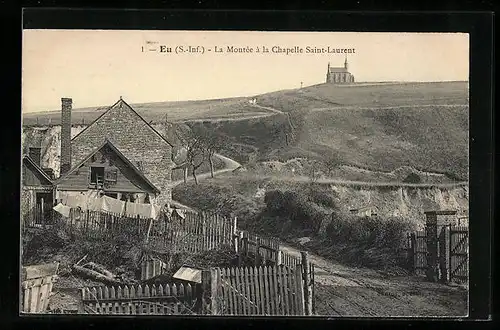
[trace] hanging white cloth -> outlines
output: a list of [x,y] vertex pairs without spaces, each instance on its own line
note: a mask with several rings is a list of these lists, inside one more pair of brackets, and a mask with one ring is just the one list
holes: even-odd
[[117,214],[121,216],[124,214],[125,208],[125,202],[108,196],[103,196],[102,199],[102,211],[113,213]]
[[53,208],[55,211],[59,213],[65,217],[69,217],[70,215],[70,213],[71,207],[64,205],[60,203],[53,207]]
[[161,205],[151,204],[151,213],[150,217],[153,219],[157,220],[160,215],[161,211]]

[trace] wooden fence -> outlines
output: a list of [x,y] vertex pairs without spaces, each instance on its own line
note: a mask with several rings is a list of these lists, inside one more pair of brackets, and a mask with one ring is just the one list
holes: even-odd
[[178,218],[172,221],[153,221],[148,236],[148,246],[153,250],[157,252],[176,252],[197,253],[214,249],[226,246],[230,247],[232,243],[233,227],[233,220],[221,216],[217,214],[201,213],[196,214],[192,213],[187,213],[185,219]]
[[[213,291],[217,298],[212,300],[212,305],[211,309],[213,314],[228,315],[265,315],[269,316],[280,315],[312,315],[314,306],[308,296],[312,296],[314,291],[313,278],[314,268],[312,264],[305,268],[300,264],[293,269],[282,265],[274,266],[222,268],[212,272],[211,276],[218,279],[212,282],[221,286]],[[304,269],[309,271],[304,275]]]
[[171,219],[161,216],[157,220],[151,219],[126,217],[116,214],[99,211],[82,211],[72,208],[69,217],[64,221],[70,233],[96,238],[104,238],[120,234],[143,237],[149,249],[158,252],[177,252],[197,253],[217,248],[224,245],[231,246],[233,227],[233,220],[221,216],[217,214],[199,213],[187,213],[184,219],[178,217]]
[[427,268],[427,254],[426,235],[426,231],[415,231],[417,232],[407,233],[406,245],[404,249],[407,254],[408,269],[412,274],[424,276]]
[[152,256],[148,255],[143,258],[141,262],[141,281],[144,281],[162,274],[167,271],[167,264],[161,260]]
[[454,281],[463,283],[468,281],[469,269],[468,255],[469,257],[468,240],[469,236],[467,227],[454,227],[450,226],[449,231],[449,247],[448,254],[449,272],[448,276],[450,281]]
[[54,211],[46,206],[44,207],[40,204],[36,204],[28,209],[23,215],[22,223],[23,229],[32,228],[43,228],[49,226],[53,224],[54,215]]
[[81,292],[83,307],[83,313],[90,314],[131,314],[162,315],[195,314],[198,308],[197,304],[198,298],[196,285],[192,286],[189,284],[172,284],[166,283],[164,284],[154,285],[141,287],[141,285],[112,287],[104,286],[83,288]]
[[279,240],[272,238],[263,238],[245,231],[237,231],[235,244],[239,246],[236,250],[242,255],[255,257],[255,266],[272,264],[275,265],[284,265],[291,268],[294,268],[301,262],[299,257],[292,256],[281,250]]
[[28,266],[22,267],[21,298],[21,311],[25,313],[43,313],[47,308],[52,290],[53,284],[57,276],[57,272],[59,264],[57,263]]
[[[437,278],[442,282],[449,282],[466,283],[468,280],[468,227],[459,227],[451,225],[446,225],[439,228],[437,236],[437,244],[435,244],[435,253],[437,260]],[[416,232],[407,234],[407,244],[404,250],[406,250],[408,268],[409,272],[416,275],[427,276],[430,266],[429,261],[429,257],[431,253],[428,243],[429,238],[426,231],[418,231]]]
[[92,238],[103,238],[121,234],[138,235],[146,235],[151,219],[125,217],[121,215],[107,212],[86,210],[87,211],[81,211],[72,207],[68,218],[63,217],[66,227],[70,233],[84,236]]

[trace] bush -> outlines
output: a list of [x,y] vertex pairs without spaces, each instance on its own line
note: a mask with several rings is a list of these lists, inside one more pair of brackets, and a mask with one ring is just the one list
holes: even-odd
[[385,219],[378,217],[359,217],[339,212],[334,212],[330,223],[326,229],[327,239],[326,243],[332,247],[331,256],[347,263],[379,268],[380,267],[396,266],[400,260],[398,252],[406,232],[412,229],[409,223],[400,218],[392,217]]
[[279,190],[269,190],[271,191],[266,191],[264,199],[264,201],[266,204],[267,208],[271,213],[275,213],[279,212],[284,208],[285,204],[284,205],[285,199],[284,194]]
[[310,201],[319,205],[320,205],[331,208],[338,209],[337,201],[336,200],[334,196],[333,192],[324,190],[313,186],[309,188],[308,197],[309,201]]
[[[295,191],[288,190],[284,192],[277,190],[267,191],[265,197],[266,209],[268,214],[276,216],[282,216],[290,220],[292,225],[296,229],[300,229],[305,231],[304,234],[313,234],[317,232],[325,215],[321,210],[316,207],[314,203],[310,201],[308,197]],[[276,224],[283,226],[283,221]]]
[[421,183],[421,179],[420,176],[414,173],[410,173],[403,181],[405,183]]

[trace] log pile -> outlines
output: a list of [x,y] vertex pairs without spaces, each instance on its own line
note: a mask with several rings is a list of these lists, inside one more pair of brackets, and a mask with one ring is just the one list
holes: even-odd
[[83,264],[82,263],[86,258],[87,256],[82,257],[77,263],[73,264],[72,269],[74,273],[84,278],[87,278],[107,284],[114,285],[131,284],[135,283],[135,280],[125,278],[122,276],[118,276],[109,271],[103,266],[99,264],[92,262],[87,262]]

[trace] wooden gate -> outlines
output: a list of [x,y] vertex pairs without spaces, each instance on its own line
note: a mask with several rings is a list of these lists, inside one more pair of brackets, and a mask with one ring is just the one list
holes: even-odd
[[454,281],[456,282],[463,283],[467,282],[468,278],[468,241],[469,235],[467,227],[450,227],[449,253],[450,281]]
[[427,267],[427,255],[426,232],[424,231],[418,231],[407,234],[407,238],[406,247],[403,249],[406,250],[408,265],[408,270],[412,273],[416,275],[424,275]]
[[305,315],[305,307],[303,272],[302,265],[298,265],[294,270],[281,264],[280,266],[274,266],[235,268],[230,268],[220,269],[221,290],[220,295],[220,301],[217,302],[219,313],[225,315]]

